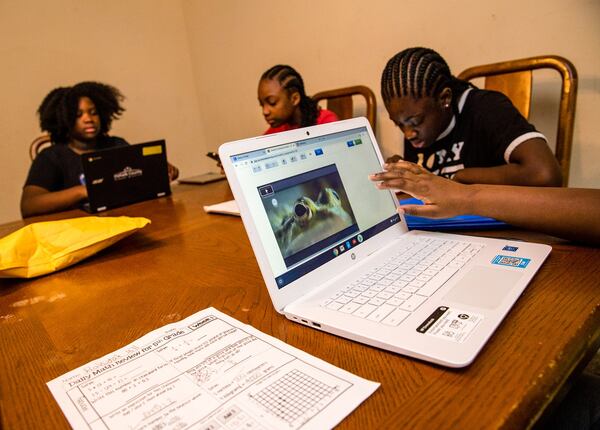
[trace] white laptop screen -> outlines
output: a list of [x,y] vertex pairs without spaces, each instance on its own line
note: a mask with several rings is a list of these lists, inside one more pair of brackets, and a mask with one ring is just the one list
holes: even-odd
[[355,247],[382,231],[400,221],[391,193],[377,190],[368,178],[369,174],[379,171],[381,167],[368,131],[365,126],[353,129],[301,140],[263,149],[231,156],[231,162],[236,172],[254,222],[280,289],[320,266]]

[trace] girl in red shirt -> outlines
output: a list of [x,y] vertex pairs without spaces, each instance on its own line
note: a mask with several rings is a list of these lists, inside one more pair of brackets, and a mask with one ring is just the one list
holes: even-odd
[[302,78],[295,69],[287,65],[276,65],[264,72],[260,79],[258,89],[258,98],[265,120],[269,123],[269,127],[264,134],[270,134],[293,129],[337,121],[339,119],[334,112],[325,109],[321,109],[313,99],[306,95]]

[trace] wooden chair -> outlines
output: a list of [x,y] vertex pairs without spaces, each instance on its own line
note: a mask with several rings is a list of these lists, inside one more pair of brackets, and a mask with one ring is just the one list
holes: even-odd
[[30,145],[29,152],[30,158],[32,161],[43,148],[52,144],[50,136],[47,134],[42,134],[33,140]]
[[376,115],[377,111],[375,95],[371,89],[365,86],[360,85],[319,92],[311,97],[318,102],[322,100],[326,100],[326,109],[333,111],[337,115],[339,119],[348,119],[355,116],[354,111],[353,96],[361,96],[365,99],[366,107],[366,116],[374,132],[376,131]]
[[553,69],[559,72],[562,78],[562,84],[556,140],[555,156],[561,168],[563,182],[563,186],[567,186],[569,174],[578,80],[577,72],[573,64],[566,59],[558,56],[539,56],[473,67],[464,70],[457,77],[467,81],[478,78],[485,78],[485,89],[494,90],[505,93],[525,118],[529,118],[531,104],[532,86],[532,71],[538,69]]

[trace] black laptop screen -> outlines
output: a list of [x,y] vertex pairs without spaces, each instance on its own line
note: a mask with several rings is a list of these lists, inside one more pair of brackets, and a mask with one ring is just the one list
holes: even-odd
[[161,140],[132,145],[116,147],[84,154],[81,157],[88,196],[89,205],[88,209],[91,213],[171,194],[168,173],[165,141]]

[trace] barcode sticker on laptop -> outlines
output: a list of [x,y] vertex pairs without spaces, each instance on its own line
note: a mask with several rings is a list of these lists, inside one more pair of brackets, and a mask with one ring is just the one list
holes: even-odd
[[516,257],[512,256],[497,255],[492,261],[492,264],[502,265],[507,266],[521,268],[526,268],[531,260],[527,258]]
[[467,339],[470,334],[483,319],[482,315],[472,313],[456,309],[451,309],[446,306],[439,306],[417,329],[418,332],[438,338],[452,341],[462,343]]

